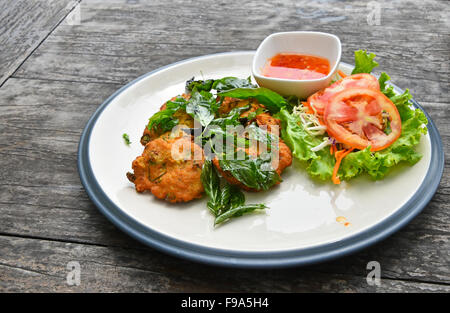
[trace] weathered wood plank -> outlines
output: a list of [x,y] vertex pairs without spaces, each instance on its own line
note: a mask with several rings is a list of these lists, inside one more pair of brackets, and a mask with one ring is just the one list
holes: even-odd
[[22,63],[38,46],[49,34],[67,15],[74,7],[79,2],[75,0],[19,0],[15,1],[0,1],[0,87],[9,76],[13,74]]
[[[363,267],[358,275],[331,274],[312,271],[307,269],[267,270],[243,270],[223,269],[182,261],[148,250],[133,250],[114,247],[104,247],[0,236],[0,291],[12,292],[16,291],[63,292],[71,291],[82,292],[249,292],[415,292],[450,292],[450,285],[403,281],[381,278],[381,286],[369,286],[366,281],[367,270]],[[74,261],[80,263],[80,286],[71,286],[67,285],[67,264]]]
[[[82,187],[78,176],[76,163],[78,142],[82,131],[87,121],[107,94],[112,92],[120,86],[108,85],[49,82],[43,82],[35,80],[21,80],[11,79],[0,90],[0,115],[2,120],[0,131],[4,136],[0,141],[0,159],[1,167],[10,170],[1,173],[0,177],[7,179],[0,183],[0,208],[12,210],[4,216],[1,232],[8,232],[18,226],[26,235],[62,238],[83,242],[87,241],[92,242],[92,238],[115,238],[110,243],[130,241],[125,235],[111,236],[118,231],[110,224],[105,224],[105,219],[99,215]],[[37,227],[51,231],[47,234],[34,231]],[[48,224],[51,220],[55,222],[50,230]],[[102,89],[106,92],[97,93],[94,89]],[[60,199],[55,203],[54,198]],[[84,229],[89,225],[90,230]]]
[[[155,1],[139,0],[135,5],[125,0],[104,1],[83,0],[81,7],[81,24],[73,26],[62,23],[33,53],[13,76],[0,89],[0,200],[0,291],[7,291],[337,291],[387,292],[408,291],[450,291],[449,229],[450,163],[446,162],[444,176],[436,195],[420,215],[405,228],[382,243],[343,259],[308,267],[283,270],[250,271],[214,268],[177,259],[145,247],[119,231],[100,214],[88,198],[79,181],[76,165],[76,153],[79,137],[85,124],[98,105],[124,83],[157,67],[189,57],[224,51],[255,49],[261,40],[272,32],[290,30],[317,30],[335,33],[342,38],[344,52],[343,61],[352,63],[352,51],[364,48],[379,54],[380,68],[387,71],[398,86],[409,87],[433,118],[442,136],[446,155],[450,154],[449,69],[449,19],[447,2],[431,0],[418,2],[404,1],[379,1],[381,12],[381,25],[369,26],[366,20],[370,9],[365,1],[327,2],[296,1],[292,2],[218,1],[212,5],[205,1]],[[34,48],[21,41],[26,31],[38,33],[10,11],[6,14],[9,38],[18,47],[34,50],[44,37],[37,37]],[[382,288],[369,287],[365,280],[367,263],[373,259],[381,263]],[[79,261],[82,269],[82,283],[78,288],[66,285],[66,264],[70,261]],[[63,14],[55,7],[35,17],[45,30],[52,23],[43,21],[52,14]],[[11,62],[10,55],[0,49],[0,76],[3,64]],[[30,8],[36,1],[17,1],[15,5]],[[9,67],[15,69],[28,56],[24,57]],[[43,6],[53,1],[39,1]]]
[[[118,247],[130,247],[137,250],[147,249],[119,231],[102,216],[88,198],[79,181],[76,165],[76,153],[80,134],[85,124],[98,105],[120,86],[107,84],[18,79],[12,78],[0,90],[0,115],[2,119],[0,145],[0,179],[1,183],[0,194],[0,230],[3,235],[27,236]],[[449,216],[450,164],[448,164],[439,190],[424,212],[403,230],[387,240],[369,249],[341,260],[313,267],[314,271],[347,275],[360,275],[368,261],[375,260],[381,262],[386,279],[410,279],[426,282],[450,282],[449,263]],[[447,122],[450,111],[443,109],[444,104],[434,103],[423,103],[435,120],[445,140],[450,138],[450,129]],[[446,144],[446,152],[450,151],[450,147]]]
[[343,61],[353,62],[353,51],[357,49],[368,49],[379,55],[380,69],[388,72],[399,86],[410,88],[416,99],[433,102],[449,102],[448,84],[449,58],[448,48],[450,38],[448,29],[449,21],[447,4],[443,1],[428,0],[419,2],[403,1],[380,1],[380,25],[369,25],[367,21],[371,9],[365,1],[326,2],[298,1],[291,2],[281,1],[262,2],[252,1],[220,1],[211,5],[206,1],[140,1],[136,4],[130,4],[125,1],[106,2],[90,0],[81,3],[81,24],[76,26],[61,25],[17,72],[15,77],[101,82],[125,83],[142,74],[159,67],[185,58],[212,53],[234,50],[254,50],[267,34],[279,31],[302,30],[317,30],[338,34],[343,44]]

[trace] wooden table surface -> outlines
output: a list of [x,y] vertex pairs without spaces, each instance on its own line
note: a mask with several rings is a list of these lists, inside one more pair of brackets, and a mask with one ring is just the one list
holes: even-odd
[[[0,0],[0,291],[39,292],[55,291],[182,292],[223,292],[227,291],[268,292],[426,292],[450,292],[449,226],[450,222],[450,163],[446,161],[444,175],[436,194],[420,215],[404,228],[384,241],[351,256],[317,265],[278,270],[244,270],[212,267],[175,258],[142,245],[117,229],[100,214],[83,189],[77,171],[77,148],[81,133],[89,118],[103,101],[122,85],[145,73],[167,64],[195,56],[227,51],[254,50],[267,35],[277,31],[314,30],[335,33],[343,43],[343,62],[352,62],[354,50],[363,48],[377,54],[381,69],[389,73],[396,84],[408,88],[431,116],[439,129],[447,157],[450,151],[449,69],[450,61],[450,6],[448,1],[427,0],[415,1],[320,1],[234,1],[92,0]],[[366,281],[368,261],[378,261],[381,266],[381,286],[369,286]],[[81,280],[79,285],[67,285],[67,264],[72,261],[80,262]]]

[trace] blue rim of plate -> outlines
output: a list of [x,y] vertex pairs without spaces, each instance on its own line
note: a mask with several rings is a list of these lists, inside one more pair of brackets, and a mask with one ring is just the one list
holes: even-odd
[[[142,224],[125,213],[109,199],[100,186],[93,173],[89,157],[89,143],[93,127],[104,109],[122,92],[143,79],[164,69],[193,60],[214,56],[249,53],[254,51],[238,51],[206,55],[183,60],[160,68],[150,72],[132,81],[115,92],[99,107],[89,120],[81,136],[78,149],[78,169],[81,181],[89,197],[101,212],[115,225],[130,236],[151,247],[174,256],[212,265],[246,268],[276,268],[305,265],[322,262],[344,256],[358,251],[386,238],[410,222],[414,217],[418,215],[431,199],[438,187],[443,173],[444,163],[443,145],[438,130],[430,117],[422,107],[416,101],[412,100],[413,105],[422,110],[429,121],[427,126],[431,145],[431,156],[428,171],[421,185],[414,195],[400,208],[396,212],[379,223],[366,230],[339,241],[306,248],[283,251],[236,251],[207,247],[176,239],[156,231]],[[403,91],[399,88],[393,85],[397,92]]]

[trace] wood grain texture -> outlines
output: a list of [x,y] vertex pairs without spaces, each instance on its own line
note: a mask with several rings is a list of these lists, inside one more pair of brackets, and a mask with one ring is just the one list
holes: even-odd
[[[366,282],[366,275],[363,271],[358,275],[345,275],[333,273],[324,273],[302,268],[283,270],[252,270],[218,269],[213,267],[191,263],[160,254],[114,247],[104,247],[0,236],[0,278],[0,289],[10,292],[21,291],[25,287],[29,290],[38,290],[44,292],[64,292],[68,291],[85,292],[99,291],[104,292],[274,292],[398,292],[406,290],[413,292],[450,292],[450,285],[422,283],[389,279],[381,279],[381,287],[369,286]],[[71,260],[80,263],[80,286],[68,286],[66,277],[69,271],[66,266]],[[23,257],[15,259],[18,254]]]
[[[0,166],[4,169],[1,173],[0,206],[1,215],[0,228],[3,235],[23,236],[96,245],[133,248],[129,253],[147,253],[154,256],[160,254],[145,247],[121,233],[100,214],[88,198],[79,181],[76,165],[76,154],[79,136],[85,124],[100,102],[120,86],[109,84],[64,82],[39,80],[10,79],[0,91],[0,102],[5,104],[0,107],[0,115],[5,122],[0,127],[3,136],[0,148]],[[355,255],[333,262],[312,267],[316,272],[344,275],[363,275],[367,261],[376,260],[383,264],[383,278],[410,280],[427,283],[450,283],[449,262],[449,240],[448,192],[450,187],[449,172],[450,168],[446,165],[446,173],[436,195],[421,215],[404,229],[382,243]],[[442,109],[442,104],[423,103],[436,122],[444,139],[450,137],[450,129],[447,122],[450,112]],[[166,259],[160,256],[159,262],[162,267]]]
[[1,0],[0,6],[0,86],[39,45],[51,32],[68,14],[79,1],[73,0],[19,0],[13,1]]
[[368,25],[367,19],[370,9],[365,1],[271,1],[262,3],[258,1],[218,1],[213,4],[207,1],[140,1],[136,4],[126,4],[122,1],[107,2],[90,0],[81,2],[81,24],[76,26],[62,25],[44,42],[25,65],[16,73],[14,77],[39,78],[80,81],[125,83],[144,73],[164,65],[190,57],[218,52],[238,50],[254,50],[265,37],[272,32],[298,30],[314,30],[334,33],[340,37],[343,44],[343,62],[353,62],[353,50],[367,49],[379,55],[380,70],[386,70],[398,86],[408,86],[419,101],[448,103],[450,98],[448,93],[449,77],[449,46],[450,42],[448,6],[445,1],[379,1],[381,13],[380,25]]
[[[140,1],[136,4],[128,4],[124,1],[90,1],[81,1],[81,25],[71,26],[62,22],[0,89],[0,215],[0,291],[299,291],[334,291],[365,292],[434,291],[449,292],[450,280],[449,230],[450,220],[450,163],[446,161],[444,175],[437,192],[430,203],[419,216],[403,229],[385,241],[351,256],[323,264],[285,270],[248,271],[215,268],[177,259],[141,245],[118,230],[101,215],[89,199],[79,180],[76,164],[76,154],[80,135],[88,119],[101,103],[124,83],[160,66],[189,57],[224,51],[254,49],[265,36],[276,31],[310,29],[332,32],[340,36],[344,46],[344,61],[351,62],[353,49],[366,48],[380,55],[380,68],[385,69],[399,86],[409,87],[436,123],[443,140],[446,157],[450,154],[450,117],[448,87],[449,65],[448,6],[445,1],[411,1],[382,2],[381,26],[369,27],[366,22],[367,6],[363,1],[322,1],[314,3],[304,1],[236,2],[220,1],[211,5],[205,1],[188,2]],[[383,284],[377,288],[368,286],[365,280],[367,263],[373,259],[381,263]],[[73,260],[80,262],[82,269],[82,284],[76,288],[65,284],[66,263]]]

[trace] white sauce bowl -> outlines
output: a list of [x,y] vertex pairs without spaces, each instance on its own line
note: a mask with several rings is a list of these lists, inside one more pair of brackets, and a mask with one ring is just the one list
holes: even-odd
[[[314,32],[299,31],[295,32],[287,32],[275,33],[265,38],[259,46],[253,59],[252,72],[257,83],[262,87],[268,88],[284,96],[294,95],[302,99],[306,99],[310,95],[330,85],[332,79],[336,73],[341,57],[341,43],[338,37],[331,34],[319,32]],[[280,78],[268,77],[262,75],[263,69],[269,59],[279,53],[287,53],[312,55],[326,58],[330,64],[330,71],[328,75],[319,79],[303,80],[296,80]]]

